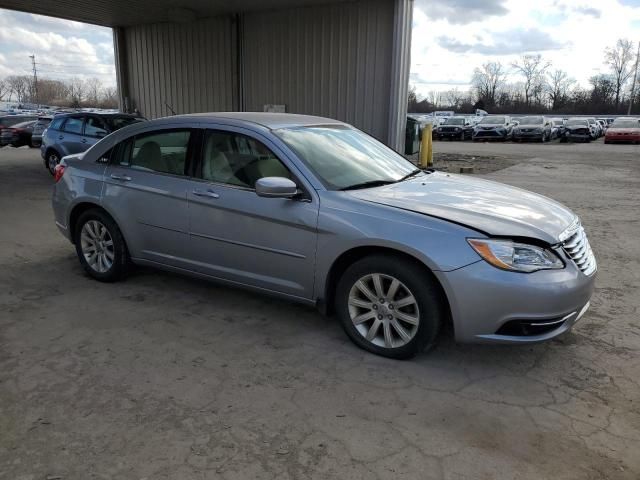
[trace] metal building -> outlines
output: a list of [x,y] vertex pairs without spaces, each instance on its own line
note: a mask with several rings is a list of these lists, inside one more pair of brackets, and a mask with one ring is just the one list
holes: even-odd
[[37,0],[0,0],[0,7],[113,27],[117,76],[121,108],[130,111],[136,109],[149,118],[192,112],[245,110],[260,111],[269,108],[336,118],[351,123],[400,151],[403,139],[410,61],[410,47],[413,0],[236,0],[232,2],[220,0],[59,0],[52,2]]

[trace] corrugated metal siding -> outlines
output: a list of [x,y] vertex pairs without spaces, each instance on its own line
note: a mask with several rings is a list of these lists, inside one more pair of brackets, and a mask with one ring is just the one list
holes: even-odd
[[356,2],[253,13],[244,15],[245,102],[248,111],[262,111],[265,104],[286,104],[287,112],[312,114],[339,119],[352,124],[385,142],[388,138],[391,74],[394,27],[394,0],[362,0]]
[[236,29],[233,17],[226,16],[200,20],[188,24],[166,23],[129,27],[124,30],[127,65],[127,93],[130,109],[137,108],[147,119],[171,115],[171,111],[166,107],[165,101],[177,114],[212,111],[229,111],[238,109],[238,82]]

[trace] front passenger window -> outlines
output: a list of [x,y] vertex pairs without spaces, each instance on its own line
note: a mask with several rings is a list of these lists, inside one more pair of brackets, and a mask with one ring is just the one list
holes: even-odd
[[130,153],[128,165],[132,168],[142,170],[179,175],[185,175],[185,170],[190,134],[190,130],[172,130],[159,133],[155,133],[142,135],[136,137]]
[[292,178],[291,174],[278,158],[263,144],[253,138],[238,133],[215,131],[207,131],[204,142],[202,165],[202,178],[209,181],[253,189],[258,179],[265,177],[279,177]]

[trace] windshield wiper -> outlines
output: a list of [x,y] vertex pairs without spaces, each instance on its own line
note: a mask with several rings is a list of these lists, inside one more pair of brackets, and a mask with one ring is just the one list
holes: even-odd
[[413,171],[399,179],[397,182],[401,182],[410,178],[418,174],[423,172],[423,170],[418,168],[417,168],[413,170]]
[[396,182],[392,180],[373,180],[356,184],[341,188],[341,191],[361,189],[367,188],[371,188],[391,184]]

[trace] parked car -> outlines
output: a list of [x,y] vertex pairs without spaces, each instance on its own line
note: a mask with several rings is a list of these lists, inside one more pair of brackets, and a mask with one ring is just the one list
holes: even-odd
[[512,137],[513,141],[530,140],[537,140],[543,142],[552,140],[552,129],[550,120],[543,116],[526,116],[518,119],[518,126],[514,127],[512,131]]
[[574,117],[568,119],[565,124],[564,131],[564,135],[561,139],[561,141],[577,141],[590,142],[593,138],[594,132],[588,119],[583,117]]
[[605,137],[604,143],[619,143],[623,142],[636,143],[640,143],[640,118],[621,117],[616,119],[607,130]]
[[14,147],[20,147],[26,145],[31,146],[31,139],[34,126],[36,122],[35,120],[31,120],[13,125],[13,126],[4,128],[0,134],[0,146],[10,145]]
[[464,140],[472,138],[473,132],[473,127],[467,117],[457,116],[446,117],[445,122],[435,129],[435,138],[442,140],[443,138]]
[[32,115],[4,115],[0,117],[0,135],[5,128],[11,127],[16,124],[38,119],[37,117]]
[[146,120],[143,118],[125,114],[76,113],[70,114],[56,115],[42,135],[41,154],[46,168],[54,175],[55,167],[64,156],[83,152],[102,138],[115,131],[127,125]]
[[600,126],[601,136],[605,135],[608,128],[608,123],[603,119],[596,119],[596,120]]
[[601,125],[592,117],[587,117],[587,121],[590,129],[591,139],[595,140],[601,136],[602,130]]
[[525,344],[547,340],[568,331],[589,307],[597,265],[579,218],[566,207],[546,197],[482,179],[420,169],[383,144],[343,122],[311,116],[265,113],[223,113],[176,116],[128,126],[101,140],[83,154],[69,156],[57,167],[52,202],[56,226],[75,246],[79,261],[89,276],[105,283],[122,279],[134,264],[152,266],[280,296],[336,313],[349,337],[359,346],[373,353],[395,358],[407,358],[434,344],[441,325],[451,319],[458,341]]
[[509,116],[501,115],[489,115],[482,118],[476,125],[473,130],[472,139],[475,141],[488,139],[507,140],[511,135],[514,123]]
[[555,118],[551,120],[551,138],[554,139],[562,138],[562,137],[564,133],[564,126],[565,122],[564,119],[559,118]]
[[47,116],[42,116],[37,118],[38,119],[33,129],[31,140],[31,146],[35,148],[40,147],[42,143],[42,136],[44,131],[50,123],[53,117]]

